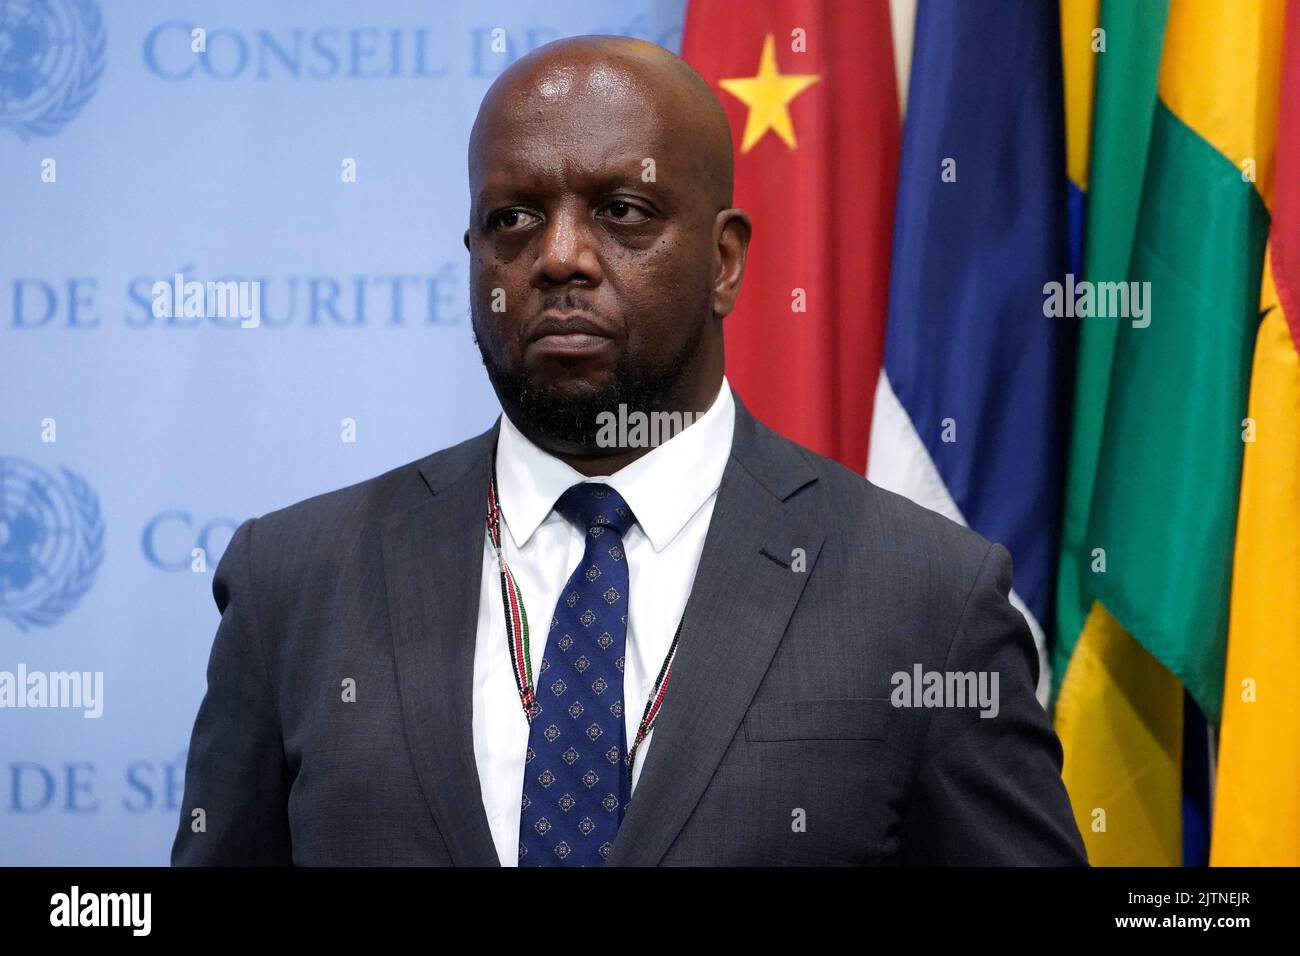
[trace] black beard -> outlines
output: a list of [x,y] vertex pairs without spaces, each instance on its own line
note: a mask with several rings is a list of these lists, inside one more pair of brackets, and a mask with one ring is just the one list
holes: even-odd
[[597,449],[598,415],[607,411],[617,414],[620,403],[630,412],[686,411],[669,407],[699,350],[703,335],[702,322],[675,355],[660,366],[632,366],[625,352],[617,363],[613,382],[603,389],[570,394],[552,386],[543,386],[534,381],[523,367],[507,367],[497,362],[480,340],[475,329],[474,340],[498,398],[513,423],[532,440],[540,438],[554,447]]

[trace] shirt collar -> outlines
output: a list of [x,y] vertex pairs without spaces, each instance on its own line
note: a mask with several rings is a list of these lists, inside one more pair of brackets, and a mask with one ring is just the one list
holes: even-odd
[[735,404],[725,375],[718,393],[709,409],[683,430],[612,475],[589,478],[527,439],[503,412],[498,436],[496,466],[502,516],[517,548],[523,548],[552,511],[556,499],[573,484],[585,481],[604,482],[614,488],[626,501],[656,552],[660,552],[675,538],[704,503],[717,491],[731,449],[735,420]]

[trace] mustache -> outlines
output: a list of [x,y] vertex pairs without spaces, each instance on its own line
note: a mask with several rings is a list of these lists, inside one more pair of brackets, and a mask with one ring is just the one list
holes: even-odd
[[549,294],[543,297],[542,302],[537,314],[549,311],[568,312],[579,311],[593,315],[602,320],[606,318],[602,312],[595,305],[572,290],[567,290],[561,294]]

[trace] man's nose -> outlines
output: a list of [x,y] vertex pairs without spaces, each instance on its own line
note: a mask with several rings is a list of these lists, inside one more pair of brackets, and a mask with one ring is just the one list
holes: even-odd
[[601,281],[601,267],[595,246],[596,240],[595,232],[596,224],[576,210],[561,210],[551,216],[542,233],[537,258],[533,266],[531,278],[534,286],[545,287],[579,281],[593,286]]

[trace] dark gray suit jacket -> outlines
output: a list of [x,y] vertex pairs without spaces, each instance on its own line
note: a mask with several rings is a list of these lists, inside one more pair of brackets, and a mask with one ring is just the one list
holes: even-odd
[[[1012,565],[1005,549],[774,433],[753,418],[737,397],[734,440],[689,601],[673,676],[642,771],[607,865],[932,864],[1079,864],[1086,858],[1060,776],[1063,751],[1034,693],[1038,663],[1026,622],[1007,600]],[[212,588],[221,616],[208,666],[208,687],[193,730],[173,864],[498,865],[476,774],[472,740],[472,674],[490,458],[496,426],[480,436],[369,480],[242,523],[219,563]],[[982,719],[976,708],[902,708],[891,705],[891,674],[924,670],[999,673],[998,716]],[[355,680],[356,702],[344,703],[342,684]]]

